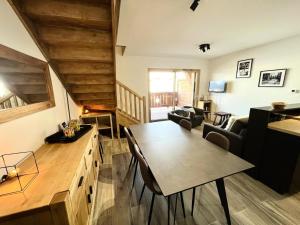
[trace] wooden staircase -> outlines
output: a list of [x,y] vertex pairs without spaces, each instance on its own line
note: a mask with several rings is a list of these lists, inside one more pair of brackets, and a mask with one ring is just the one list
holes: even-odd
[[0,99],[0,110],[2,109],[6,109],[22,106],[26,105],[28,104],[17,96],[13,94],[8,94],[8,95],[1,98]]
[[134,124],[145,123],[147,119],[146,112],[146,100],[145,96],[141,96],[129,88],[125,85],[118,81],[116,81],[117,101],[116,119],[117,123],[118,137],[120,137],[120,129],[119,131],[120,126],[129,127],[129,126]]
[[9,0],[11,5],[37,44],[47,60],[60,79],[67,90],[75,102],[79,105],[97,109],[112,110],[116,109],[116,87],[115,64],[115,47],[119,8],[120,0],[24,0]]

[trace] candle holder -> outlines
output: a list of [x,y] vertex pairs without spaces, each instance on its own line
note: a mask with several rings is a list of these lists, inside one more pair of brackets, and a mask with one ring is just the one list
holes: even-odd
[[35,156],[34,152],[30,151],[26,152],[20,152],[16,153],[4,154],[0,156],[0,196],[24,192],[32,182],[39,174],[39,170]]

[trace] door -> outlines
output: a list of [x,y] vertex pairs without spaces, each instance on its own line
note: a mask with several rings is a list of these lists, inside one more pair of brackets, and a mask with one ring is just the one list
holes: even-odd
[[168,116],[168,113],[176,109],[180,109],[184,106],[194,106],[194,94],[197,89],[198,75],[197,77],[198,71],[194,70],[155,70],[151,69],[149,72],[149,99],[150,121],[156,121],[167,120]]

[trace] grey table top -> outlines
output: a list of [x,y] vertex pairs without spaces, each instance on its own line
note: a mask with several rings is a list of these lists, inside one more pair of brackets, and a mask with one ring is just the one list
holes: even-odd
[[198,133],[184,129],[177,124],[171,121],[162,121],[164,122],[149,123],[130,126],[130,129],[148,164],[156,180],[162,191],[164,196],[170,195],[204,184],[235,174],[254,167],[253,165],[225,150],[203,139]]

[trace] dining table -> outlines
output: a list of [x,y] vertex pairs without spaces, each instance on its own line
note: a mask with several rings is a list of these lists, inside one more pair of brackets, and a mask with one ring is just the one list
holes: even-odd
[[[224,178],[244,171],[255,167],[252,164],[208,141],[201,137],[200,132],[193,129],[192,131],[185,129],[176,123],[168,120],[164,121],[133,125],[129,127],[134,139],[145,159],[164,196],[166,197],[212,182],[216,182],[218,192],[226,217],[227,223],[231,224],[230,216],[226,194]],[[194,195],[193,197],[193,205],[194,203]]]

